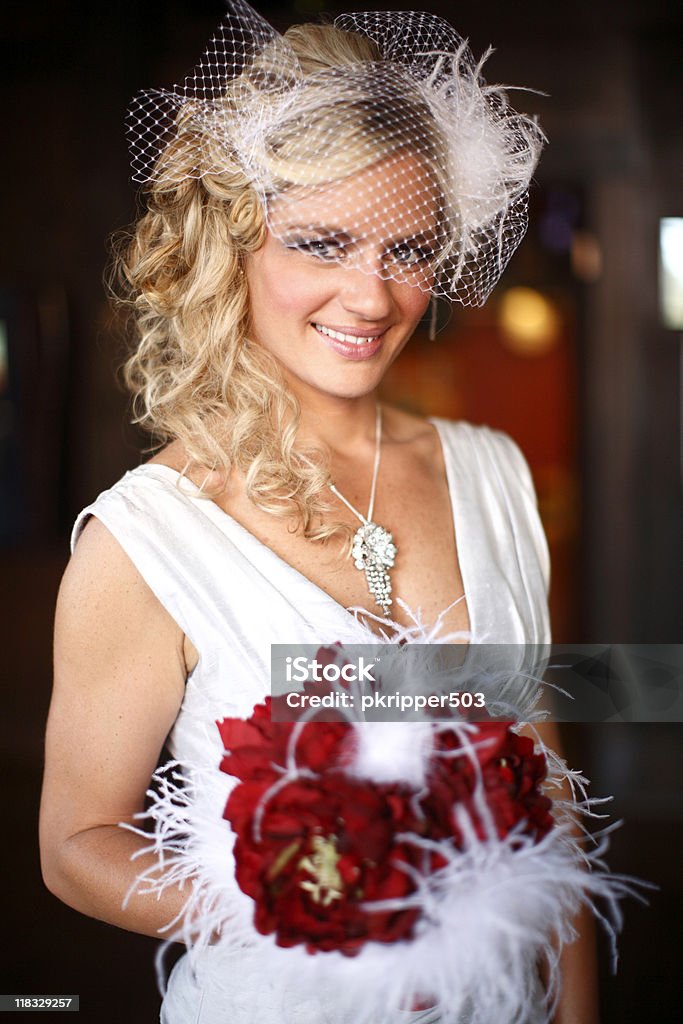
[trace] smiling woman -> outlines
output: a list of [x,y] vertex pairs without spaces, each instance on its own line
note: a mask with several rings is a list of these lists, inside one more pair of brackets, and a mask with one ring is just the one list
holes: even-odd
[[[543,138],[534,121],[512,111],[501,88],[487,86],[465,42],[441,19],[418,13],[344,15],[332,25],[297,25],[282,37],[241,0],[236,0],[196,69],[181,87],[144,93],[133,102],[128,123],[135,177],[145,184],[147,211],[117,248],[117,280],[137,338],[125,370],[139,420],[159,451],[94,501],[78,518],[57,609],[54,693],[48,727],[41,825],[42,866],[48,886],[72,907],[128,929],[184,940],[189,948],[170,977],[160,1017],[167,1024],[396,1024],[411,1021],[471,1024],[595,1021],[590,944],[591,893],[611,890],[598,871],[589,874],[571,832],[575,805],[556,801],[554,829],[540,785],[546,765],[529,741],[491,726],[482,740],[469,722],[389,733],[366,757],[382,777],[365,779],[350,747],[339,762],[329,732],[306,726],[303,761],[265,712],[272,644],[431,643],[547,644],[547,552],[527,464],[511,440],[486,428],[421,419],[378,403],[378,388],[434,296],[473,305],[483,303],[525,231],[527,188]],[[278,947],[271,939],[270,897],[324,933],[333,917],[343,932],[319,954],[287,920],[277,922]],[[176,761],[156,778],[152,838],[135,829],[163,745]],[[230,818],[225,799],[239,777],[240,825]],[[563,795],[561,762],[549,754],[557,794]],[[563,990],[559,1000],[558,949],[565,942]],[[400,773],[408,747],[418,773]],[[220,770],[225,736],[234,744]],[[400,895],[400,930],[391,925]]]

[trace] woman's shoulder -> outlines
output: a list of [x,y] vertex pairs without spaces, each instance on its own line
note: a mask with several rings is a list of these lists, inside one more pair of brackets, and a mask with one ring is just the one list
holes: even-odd
[[[173,467],[156,459],[129,470],[80,512],[75,521],[71,537],[72,557],[67,567],[63,585],[68,593],[97,593],[98,588],[110,595],[108,607],[133,606],[152,620],[165,617],[171,635],[190,637],[192,633],[191,589],[186,585],[193,572],[198,573],[209,544],[201,531],[206,519],[196,507],[197,488],[183,480]],[[192,663],[192,653],[185,652],[187,664]]]
[[159,467],[163,470],[169,470],[176,474],[176,478],[187,481],[205,493],[213,495],[222,491],[226,485],[225,477],[220,473],[212,470],[194,460],[181,441],[175,440],[168,443],[144,464],[153,472],[155,467]]
[[67,565],[60,584],[55,613],[55,686],[68,689],[80,702],[87,693],[86,708],[99,699],[114,705],[123,692],[128,709],[137,701],[142,701],[147,711],[153,706],[165,712],[170,723],[180,705],[186,676],[196,663],[198,656],[182,629],[113,534],[99,518],[91,517]]
[[451,420],[435,416],[430,421],[436,428],[443,441],[455,452],[461,461],[469,459],[481,466],[487,464],[509,473],[525,482],[530,476],[528,464],[517,442],[508,433],[484,424],[476,424],[463,420]]
[[491,427],[485,424],[475,423],[461,419],[451,419],[439,416],[429,417],[428,422],[434,424],[441,433],[463,443],[468,442],[474,445],[497,447],[507,451],[512,444],[516,449],[518,447],[508,434],[500,429]]
[[483,424],[475,424],[465,420],[454,420],[439,416],[425,417],[395,407],[385,406],[385,441],[398,446],[405,445],[408,450],[427,467],[440,466],[442,457],[450,474],[457,478],[478,474],[483,480],[496,481],[506,489],[519,488],[534,496],[534,489],[528,465],[517,443],[505,432]]
[[93,518],[98,518],[107,525],[109,519],[154,516],[154,510],[158,508],[162,492],[173,492],[177,487],[178,474],[159,463],[145,463],[123,473],[119,478],[95,496],[93,500],[78,513],[74,522],[71,535],[71,550],[74,551],[78,542]]
[[451,419],[439,416],[423,417],[395,407],[386,407],[385,424],[392,440],[409,442],[417,446],[423,445],[427,447],[434,441],[435,431],[447,453],[457,455],[459,461],[472,460],[486,460],[509,466],[514,473],[528,473],[527,463],[517,443],[504,431],[482,424],[476,424],[462,419]]

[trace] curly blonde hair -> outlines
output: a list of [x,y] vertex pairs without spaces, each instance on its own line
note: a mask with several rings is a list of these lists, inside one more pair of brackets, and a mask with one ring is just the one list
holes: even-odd
[[[307,538],[324,539],[347,528],[321,522],[330,506],[325,494],[329,476],[324,452],[298,449],[296,442],[300,413],[297,401],[287,388],[277,361],[250,337],[250,305],[243,260],[263,244],[267,231],[262,204],[234,155],[227,150],[222,154],[220,173],[197,173],[196,152],[208,153],[216,144],[200,134],[189,103],[177,118],[174,137],[160,155],[156,174],[147,187],[147,211],[119,247],[117,265],[120,297],[133,313],[138,345],[124,366],[124,379],[133,396],[135,421],[150,431],[156,445],[178,438],[189,456],[185,471],[195,464],[226,478],[232,467],[243,473],[248,498],[260,509],[292,520]],[[377,47],[368,38],[327,25],[292,26],[285,38],[298,57],[303,77],[328,67],[380,59]],[[337,177],[363,167],[398,148],[373,125],[371,148],[359,122],[355,148],[347,137],[339,150],[345,165]],[[288,125],[277,145],[277,178],[290,187],[296,183],[296,168],[287,169],[288,143],[301,134],[301,125]],[[241,88],[268,70],[268,49],[242,77]],[[318,112],[321,119],[336,117],[332,100]],[[224,99],[227,107],[236,101],[229,88]]]

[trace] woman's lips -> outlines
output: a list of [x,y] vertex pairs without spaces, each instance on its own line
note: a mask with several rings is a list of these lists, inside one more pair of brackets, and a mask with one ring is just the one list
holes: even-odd
[[325,325],[315,323],[311,324],[323,342],[331,349],[346,358],[355,361],[361,361],[372,357],[381,348],[384,331],[373,335],[363,332],[349,329],[342,331],[337,328],[330,328]]

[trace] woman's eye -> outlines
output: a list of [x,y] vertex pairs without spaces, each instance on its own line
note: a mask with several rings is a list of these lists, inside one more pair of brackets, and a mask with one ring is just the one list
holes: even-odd
[[432,250],[424,246],[413,245],[408,243],[402,243],[387,252],[386,257],[387,261],[393,262],[405,267],[410,267],[429,263],[433,258],[434,254]]
[[286,244],[288,248],[297,250],[323,261],[330,261],[343,259],[345,255],[345,244],[339,240],[332,238],[313,238],[311,239],[299,239],[289,240]]

